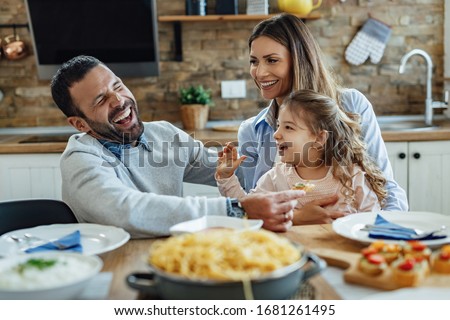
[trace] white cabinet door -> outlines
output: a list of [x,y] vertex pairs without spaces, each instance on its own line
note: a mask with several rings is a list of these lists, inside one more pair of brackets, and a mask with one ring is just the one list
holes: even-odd
[[440,213],[450,215],[450,141],[431,141],[426,142],[409,142],[409,201],[411,210],[418,211],[427,211]]
[[394,175],[394,179],[407,193],[408,191],[408,142],[387,142],[386,146],[393,171]]
[[61,199],[61,176],[59,163],[61,154],[2,154],[0,157],[0,200],[7,200],[29,198],[42,198]]
[[448,194],[450,190],[450,141],[425,141],[423,142],[390,142],[386,143],[389,157],[394,173],[394,179],[404,188],[407,193],[409,205],[411,211],[426,211],[439,213],[450,215],[450,197]]

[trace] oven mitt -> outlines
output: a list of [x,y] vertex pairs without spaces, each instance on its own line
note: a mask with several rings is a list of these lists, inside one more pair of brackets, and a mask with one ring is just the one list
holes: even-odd
[[375,64],[379,63],[381,59],[391,33],[391,27],[380,21],[372,18],[369,18],[361,29],[352,40],[345,52],[345,57],[348,62],[354,65],[360,65],[366,61],[370,57],[371,62]]
[[[39,252],[53,250],[76,252],[82,253],[82,246],[80,241],[81,239],[80,231],[76,229],[76,231],[58,239],[36,247],[30,248],[25,251],[27,253]],[[63,246],[62,249],[59,245]]]
[[430,240],[441,239],[446,237],[446,235],[436,235],[436,234],[421,238],[418,239],[416,236],[418,235],[414,229],[408,228],[402,226],[388,221],[381,216],[382,215],[377,214],[374,225],[378,226],[382,226],[390,229],[386,230],[382,230],[378,229],[369,231],[369,238],[381,239],[402,240]]

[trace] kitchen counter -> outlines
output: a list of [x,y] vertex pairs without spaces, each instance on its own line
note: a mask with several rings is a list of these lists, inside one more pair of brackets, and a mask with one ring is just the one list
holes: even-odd
[[434,125],[440,126],[436,129],[430,130],[426,130],[392,131],[382,131],[382,136],[385,142],[389,142],[408,141],[408,142],[415,141],[429,141],[450,140],[450,119],[441,119],[433,122]]
[[[66,147],[67,141],[71,134],[49,135],[24,134],[18,135],[10,134],[8,135],[0,135],[0,154],[25,153],[62,153]],[[237,132],[223,132],[210,129],[203,130],[193,131],[189,132],[194,138],[200,140],[208,147],[225,145],[224,144],[229,141],[237,141]]]
[[[0,154],[33,153],[62,153],[65,148],[67,139],[71,134],[76,133],[75,129],[71,127],[50,127],[46,128],[41,127],[37,128],[26,128],[26,131],[22,128],[0,129]],[[382,135],[385,142],[408,141],[427,141],[450,140],[450,119],[436,120],[435,124],[439,125],[438,129],[419,131],[414,130],[404,131],[382,131]],[[211,122],[205,130],[188,131],[194,138],[199,140],[209,147],[224,145],[227,141],[237,141],[237,132],[238,122]]]

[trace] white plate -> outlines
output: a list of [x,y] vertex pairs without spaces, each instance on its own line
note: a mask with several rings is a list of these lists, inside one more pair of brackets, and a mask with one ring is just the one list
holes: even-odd
[[224,216],[217,216],[212,215],[208,216],[204,216],[200,218],[180,223],[175,225],[170,228],[170,234],[175,235],[186,233],[192,233],[204,230],[210,228],[226,228],[238,230],[257,230],[261,228],[263,224],[263,220],[251,219],[246,219],[236,218]]
[[[447,216],[435,213],[427,212],[416,212],[385,211],[378,213],[383,217],[390,222],[398,224],[402,226],[417,229],[424,232],[439,229],[442,225],[446,225],[447,229],[441,233],[448,235],[446,238],[433,240],[420,240],[425,244],[431,248],[439,247],[443,244],[450,242],[450,216]],[[335,232],[344,237],[366,243],[371,243],[380,239],[369,238],[368,231],[359,230],[367,224],[374,224],[377,212],[368,212],[366,213],[358,213],[349,215],[335,220],[332,225]],[[398,243],[404,241],[398,240],[388,240],[382,239],[387,243]]]
[[[51,251],[46,252],[40,252],[23,255],[14,255],[0,260],[0,274],[25,262],[29,259],[60,260],[60,269],[36,270],[32,271],[26,277],[34,277],[31,283],[29,278],[17,277],[8,274],[8,281],[14,283],[14,288],[5,288],[5,284],[0,285],[0,299],[29,300],[39,300],[48,299],[53,300],[58,299],[73,299],[79,296],[91,279],[100,272],[103,265],[102,260],[96,256],[86,256],[71,252]],[[61,272],[69,274],[61,278]],[[49,277],[53,278],[49,283]],[[39,275],[41,279],[38,283]],[[74,268],[77,268],[75,273]]]
[[95,255],[110,251],[119,247],[126,243],[130,237],[129,233],[118,227],[94,224],[86,223],[75,223],[73,224],[59,224],[47,225],[13,231],[3,234],[0,238],[0,256],[8,256],[20,252],[17,243],[10,239],[11,234],[22,238],[25,233],[29,233],[37,237],[51,241],[56,240],[79,229],[81,236],[81,243],[84,255]]
[[366,297],[365,296],[364,300],[450,300],[450,288],[434,287],[421,287],[417,288],[406,288],[390,291],[377,293]]

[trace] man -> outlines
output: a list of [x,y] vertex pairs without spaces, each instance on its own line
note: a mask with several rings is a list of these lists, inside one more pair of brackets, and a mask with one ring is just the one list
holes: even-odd
[[182,181],[195,183],[215,185],[214,175],[217,156],[187,134],[169,123],[163,121],[144,123],[139,119],[137,104],[133,95],[120,79],[105,65],[96,58],[88,56],[78,56],[63,64],[52,79],[51,88],[54,101],[68,118],[68,122],[82,133],[73,135],[69,140],[61,159],[63,200],[71,207],[79,221],[119,226],[127,230],[134,238],[163,236],[168,234],[171,225],[206,215],[223,215],[264,219],[264,228],[275,231],[286,231],[292,224],[292,210],[296,204],[296,198],[305,195],[303,191],[289,191],[278,193],[250,196],[240,202],[230,198],[182,197]]

